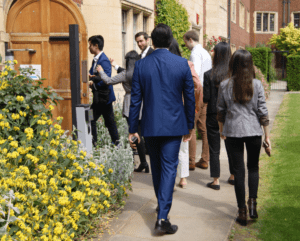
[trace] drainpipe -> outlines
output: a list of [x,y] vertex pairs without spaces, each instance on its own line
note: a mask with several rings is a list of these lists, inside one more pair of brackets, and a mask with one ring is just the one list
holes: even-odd
[[283,3],[283,21],[282,26],[284,29],[285,25],[285,7],[286,1],[284,0]]
[[231,33],[231,0],[228,0],[228,43],[230,47]]
[[290,5],[291,1],[289,0],[287,1],[288,7],[288,11],[287,24],[291,23],[290,22]]

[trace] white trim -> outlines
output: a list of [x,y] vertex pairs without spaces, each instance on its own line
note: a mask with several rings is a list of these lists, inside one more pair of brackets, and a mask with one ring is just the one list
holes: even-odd
[[[239,3],[239,24],[240,28],[245,29],[245,5],[241,0]],[[241,7],[241,6],[243,7],[243,12]],[[244,16],[241,16],[242,15]]]
[[[292,12],[291,15],[291,22],[294,24],[294,14],[300,14],[300,11],[294,11],[296,12]],[[300,28],[300,26],[296,27],[299,28]],[[295,27],[296,26],[294,26],[294,27]]]

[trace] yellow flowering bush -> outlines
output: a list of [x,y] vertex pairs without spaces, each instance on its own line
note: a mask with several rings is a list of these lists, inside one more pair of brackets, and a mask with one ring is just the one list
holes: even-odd
[[91,222],[109,210],[115,204],[120,203],[126,192],[129,183],[119,183],[111,178],[115,171],[110,166],[95,161],[93,155],[87,155],[80,141],[73,141],[61,128],[62,117],[60,117],[53,121],[51,112],[53,108],[51,104],[55,104],[59,99],[55,92],[52,92],[50,87],[44,88],[41,81],[37,82],[25,76],[24,71],[19,75],[9,67],[8,62],[6,68],[0,75],[0,220],[0,240],[41,240],[45,241],[56,240],[73,240],[91,227]]
[[[300,29],[295,28],[293,23],[289,23],[287,27],[283,28],[280,29],[280,35],[274,34],[272,37],[269,42],[269,44],[274,44],[278,50],[283,51],[289,51],[289,54],[294,55],[300,55]],[[284,55],[287,56],[286,52]]]

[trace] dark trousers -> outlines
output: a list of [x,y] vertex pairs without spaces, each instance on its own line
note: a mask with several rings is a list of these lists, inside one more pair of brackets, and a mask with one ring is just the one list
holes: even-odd
[[150,157],[152,176],[155,193],[158,201],[159,209],[157,219],[167,219],[168,214],[170,210],[172,203],[173,193],[178,163],[178,157],[182,136],[170,136],[168,137],[145,137],[145,141]]
[[252,137],[245,137],[241,138],[227,137],[227,141],[228,149],[232,159],[235,179],[235,190],[238,206],[240,208],[246,207],[245,202],[245,176],[244,153],[244,143],[246,144],[247,156],[248,179],[249,193],[249,198],[257,198],[257,194],[259,181],[259,158],[262,142],[262,136],[254,136]]
[[[220,140],[221,140],[219,131],[219,127],[218,122],[216,118],[217,114],[208,114],[207,117],[206,121],[206,125],[207,137],[209,146],[210,166],[210,171],[211,177],[215,178],[219,178],[220,176]],[[229,168],[230,174],[233,174],[232,162],[230,156],[227,151],[228,161],[229,163]],[[225,144],[226,150],[227,150],[227,145],[225,140]]]
[[112,103],[105,105],[104,104],[100,105],[94,105],[92,106],[94,117],[94,119],[91,123],[92,130],[93,142],[97,142],[97,129],[96,122],[99,118],[102,115],[104,119],[105,125],[107,127],[113,143],[116,144],[118,143],[119,137],[117,128],[116,123],[114,119],[114,115]]
[[[146,160],[146,156],[145,145],[144,140],[141,134],[141,131],[140,122],[139,120],[138,133],[140,137],[140,142],[141,143],[137,144],[137,147],[138,153],[140,160],[141,163],[145,164],[147,163]],[[125,117],[127,121],[128,125],[129,118],[127,117]]]

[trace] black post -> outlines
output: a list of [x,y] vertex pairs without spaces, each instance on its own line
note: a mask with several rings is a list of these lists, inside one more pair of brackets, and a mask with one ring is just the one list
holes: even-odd
[[[69,25],[69,36],[70,42],[69,40],[70,48],[70,67],[71,87],[72,109],[72,127],[73,125],[77,129],[76,110],[76,106],[80,104],[81,103],[80,98],[80,69],[79,48],[79,34],[78,25],[76,24],[73,24]],[[73,134],[73,139],[77,139],[78,135],[77,131],[76,131],[74,136]]]
[[282,62],[281,60],[282,64],[282,81],[284,78],[284,57],[282,53],[281,58],[282,56]]

